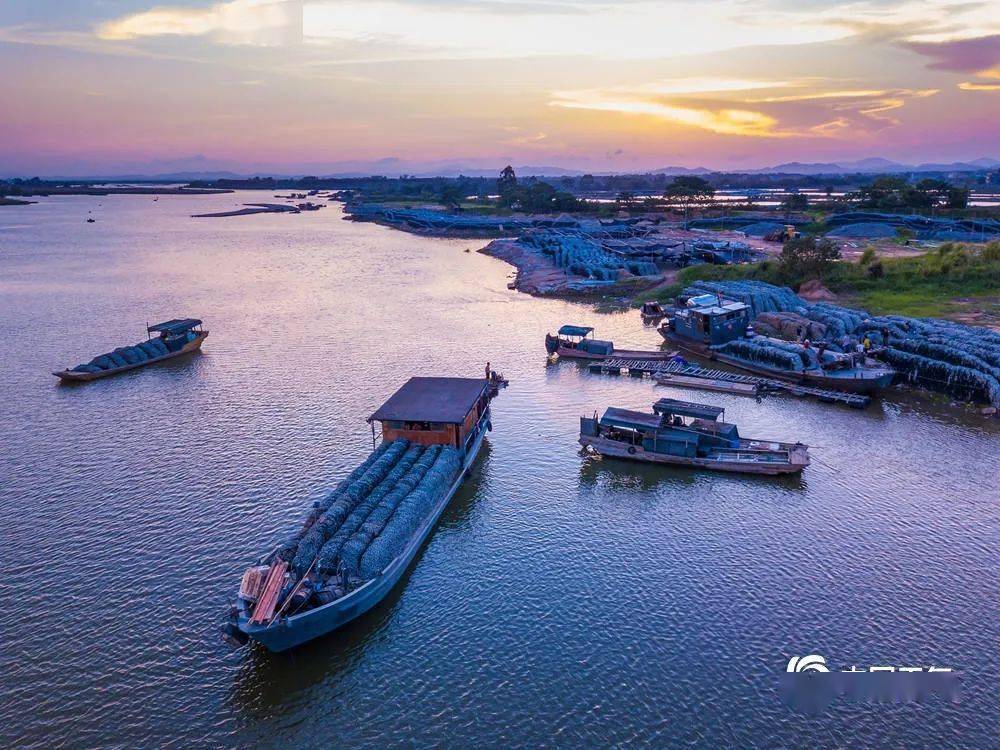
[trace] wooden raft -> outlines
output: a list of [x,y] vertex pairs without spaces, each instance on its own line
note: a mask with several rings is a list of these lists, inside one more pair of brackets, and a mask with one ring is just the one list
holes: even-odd
[[254,609],[253,615],[250,619],[250,624],[264,624],[270,621],[277,605],[279,596],[284,584],[285,577],[288,567],[288,563],[280,560],[271,566],[258,601]]

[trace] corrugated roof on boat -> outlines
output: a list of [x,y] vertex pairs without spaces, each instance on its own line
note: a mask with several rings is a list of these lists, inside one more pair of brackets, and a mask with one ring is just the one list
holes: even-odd
[[668,414],[682,416],[688,416],[705,419],[716,420],[725,410],[721,407],[677,400],[668,398],[660,398],[652,407],[657,414]]
[[188,319],[173,319],[148,327],[148,332],[165,332],[173,334],[181,334],[202,323],[200,319],[186,318]]
[[412,377],[399,389],[375,412],[369,417],[369,421],[374,420],[422,421],[461,424],[488,386],[486,379],[443,377]]
[[573,325],[563,325],[558,332],[559,335],[577,336],[585,336],[594,331],[594,328],[590,327],[577,326]]
[[661,427],[661,416],[652,414],[613,407],[609,407],[599,421],[602,426],[613,426],[636,429],[657,429]]

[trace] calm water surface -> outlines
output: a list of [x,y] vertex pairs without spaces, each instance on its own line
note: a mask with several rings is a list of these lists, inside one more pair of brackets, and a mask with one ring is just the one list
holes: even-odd
[[[666,747],[998,747],[999,429],[968,410],[896,390],[864,412],[781,398],[764,401],[657,388],[648,381],[592,376],[572,362],[546,363],[542,336],[565,322],[590,324],[620,346],[655,347],[659,337],[633,314],[601,315],[583,306],[528,297],[505,289],[509,266],[473,252],[482,242],[417,238],[369,224],[344,222],[336,205],[312,214],[191,220],[189,214],[265,198],[249,194],[206,197],[62,197],[0,210],[0,317],[5,381],[0,406],[0,572],[0,747],[387,747]],[[225,647],[216,635],[243,568],[299,522],[308,507],[371,450],[366,416],[410,375],[479,375],[487,358],[513,382],[494,404],[494,430],[475,469],[406,579],[382,605],[340,632],[286,655]],[[813,443],[815,462],[800,479],[744,479],[583,458],[576,443],[577,417],[613,405],[644,409],[658,397],[706,398],[723,406],[745,434]],[[832,664],[948,665],[964,672],[961,701],[871,705],[841,699],[819,715],[797,714],[781,701],[777,681],[790,655],[821,653]],[[144,323],[184,315],[203,317],[211,333],[202,355],[79,387],[59,386],[49,372],[143,337]]]

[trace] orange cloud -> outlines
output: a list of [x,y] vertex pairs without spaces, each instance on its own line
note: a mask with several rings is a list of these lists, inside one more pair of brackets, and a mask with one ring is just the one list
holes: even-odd
[[984,83],[966,81],[958,83],[958,88],[965,91],[1000,91],[1000,84]]
[[[822,90],[788,94],[757,95],[720,99],[714,98],[716,93],[768,88],[769,84],[761,80],[744,86],[735,81],[728,86],[715,82],[697,97],[664,96],[649,92],[680,91],[695,93],[690,87],[668,83],[649,84],[627,89],[560,91],[553,95],[551,106],[656,117],[683,126],[693,127],[719,134],[769,138],[783,138],[807,135],[811,136],[834,137],[857,131],[876,131],[899,123],[885,113],[904,107],[909,100],[931,96],[938,93],[937,89],[918,90],[906,89]],[[778,90],[806,86],[806,81],[793,82],[775,82],[772,86]]]

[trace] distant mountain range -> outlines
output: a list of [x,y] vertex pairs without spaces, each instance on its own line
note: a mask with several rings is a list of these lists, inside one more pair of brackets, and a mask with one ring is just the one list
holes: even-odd
[[909,165],[882,158],[874,157],[851,162],[833,163],[811,163],[793,162],[785,163],[759,170],[749,170],[748,173],[769,173],[818,174],[889,173],[975,171],[1000,167],[1000,160],[989,158],[981,158],[967,162],[933,163],[924,163]]
[[[403,175],[422,178],[439,177],[495,177],[504,165],[484,167],[461,161],[426,163],[407,162],[394,157],[377,160],[328,163],[311,168],[298,165],[284,173],[251,165],[249,169],[237,171],[230,165],[199,156],[136,165],[130,170],[105,174],[95,171],[88,175],[81,164],[73,165],[71,176],[53,176],[48,179],[89,180],[116,182],[160,181],[170,182],[213,181],[219,179],[245,179],[252,176],[259,176],[286,179],[310,175],[327,178],[350,178],[376,176],[397,177]],[[715,170],[704,167],[671,166],[647,171],[651,173],[669,175],[696,175],[720,172],[747,174],[845,175],[856,174],[976,171],[1000,167],[1000,160],[986,157],[963,162],[906,164],[878,157],[872,157],[855,161],[839,162],[788,162],[765,168],[737,170]],[[544,165],[515,165],[514,169],[519,176],[559,177],[585,175],[587,171]],[[590,171],[595,175],[627,174],[620,171]],[[4,172],[0,164],[0,176]]]

